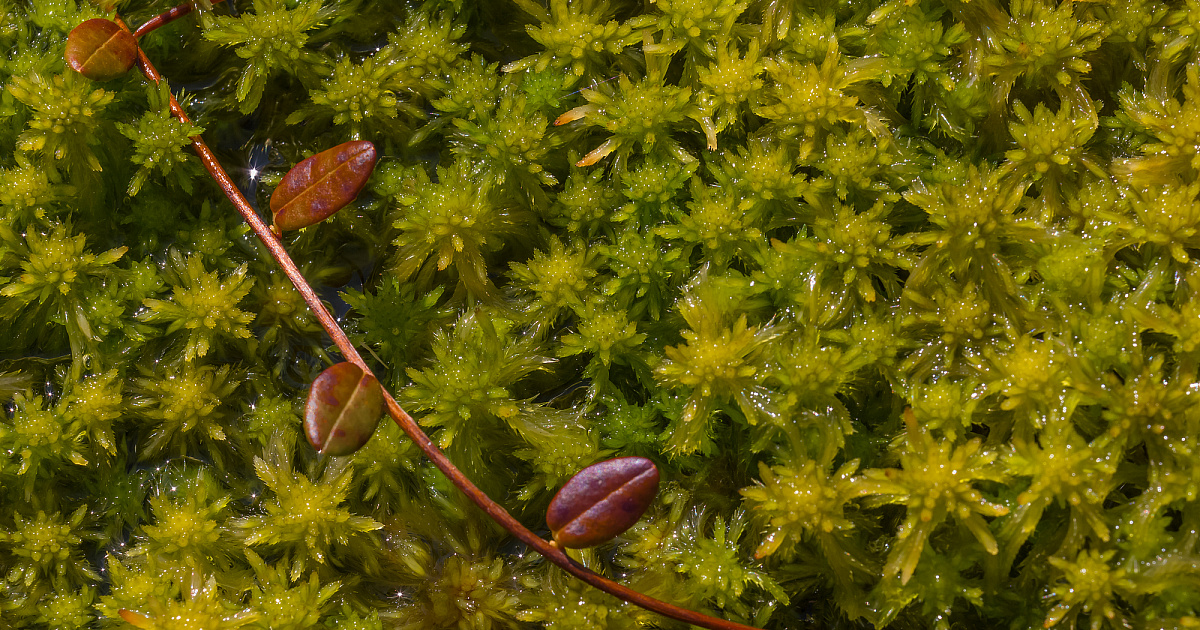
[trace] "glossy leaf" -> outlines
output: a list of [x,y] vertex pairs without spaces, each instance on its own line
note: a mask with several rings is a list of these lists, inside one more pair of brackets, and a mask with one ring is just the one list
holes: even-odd
[[89,79],[97,81],[107,81],[124,75],[131,69],[137,58],[138,44],[133,35],[122,29],[114,22],[100,17],[82,22],[68,34],[65,52],[66,63],[73,69]]
[[366,183],[378,158],[373,144],[367,141],[354,141],[344,143],[301,161],[287,173],[272,195],[270,204],[277,230],[295,230],[315,224],[327,218],[355,199]]
[[154,627],[153,620],[141,614],[123,608],[118,610],[119,616],[128,623],[138,628],[145,629]]
[[372,435],[383,412],[384,401],[382,391],[376,378],[352,363],[342,362],[327,368],[314,380],[308,397],[304,415],[305,432],[311,444],[323,455],[340,456],[351,454],[363,446]]
[[549,505],[546,519],[554,539],[560,547],[575,548],[590,547],[607,541],[620,534],[635,523],[654,499],[658,488],[659,474],[653,462],[643,457],[624,457],[604,461],[585,468],[564,484]]

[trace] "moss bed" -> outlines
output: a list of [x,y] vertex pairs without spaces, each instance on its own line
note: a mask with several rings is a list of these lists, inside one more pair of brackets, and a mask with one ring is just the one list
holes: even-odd
[[314,318],[191,152],[187,137],[200,131],[261,213],[283,173],[303,157],[352,139],[373,141],[381,160],[360,198],[326,222],[285,236],[284,244],[390,390],[472,480],[537,532],[552,493],[577,469],[610,456],[642,455],[658,463],[665,483],[646,517],[615,541],[575,554],[581,562],[642,592],[720,617],[767,628],[1168,628],[1200,626],[1200,274],[1200,9],[1200,1],[938,0],[252,0],[206,6],[144,37],[141,44],[195,119],[190,128],[167,114],[167,93],[135,73],[94,83],[64,66],[65,35],[86,19],[119,15],[134,26],[171,7],[167,1],[0,0],[0,490],[0,628],[130,628],[117,611],[134,610],[147,627],[178,630],[610,628],[683,627],[582,585],[523,547],[459,495],[390,421],[354,456],[318,458],[300,430],[306,384],[338,357]]

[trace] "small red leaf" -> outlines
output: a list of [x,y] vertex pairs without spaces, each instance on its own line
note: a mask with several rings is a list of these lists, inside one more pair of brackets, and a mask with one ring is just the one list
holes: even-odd
[[89,79],[97,81],[105,81],[120,77],[128,72],[136,60],[138,48],[136,39],[109,19],[95,18],[82,22],[69,33],[65,50],[65,59],[70,67]]
[[364,186],[374,167],[377,157],[373,144],[367,141],[354,141],[344,143],[301,161],[287,173],[272,195],[270,204],[277,230],[295,230],[315,224],[327,218],[355,199]]
[[311,444],[323,455],[339,456],[351,454],[363,446],[372,435],[382,414],[384,404],[382,391],[376,378],[350,362],[342,362],[327,368],[313,381],[306,404],[304,418],[305,432]]
[[581,548],[594,546],[607,541],[623,532],[636,522],[654,499],[658,488],[659,474],[654,462],[642,457],[622,457],[597,463],[584,469],[571,478],[558,492],[548,507],[546,520],[553,537],[560,547]]

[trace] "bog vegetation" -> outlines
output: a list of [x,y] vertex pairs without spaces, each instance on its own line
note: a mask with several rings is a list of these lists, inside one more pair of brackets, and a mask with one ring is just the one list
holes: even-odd
[[0,627],[118,628],[124,608],[164,629],[673,628],[677,625],[584,586],[523,549],[450,486],[390,421],[350,457],[318,456],[300,434],[307,384],[338,358],[307,308],[190,152],[188,137],[202,132],[263,216],[284,173],[303,158],[348,141],[372,141],[379,163],[356,202],[319,225],[284,233],[284,244],[366,354],[376,374],[469,477],[535,530],[558,486],[582,467],[613,456],[646,456],[661,472],[659,499],[632,530],[576,558],[639,591],[714,615],[768,628],[1177,627],[1200,623],[1200,266],[1200,10],[1197,0],[1074,2],[1047,0],[413,0],[260,0],[216,3],[139,40],[195,121],[189,126],[168,114],[168,93],[134,72],[93,82],[64,62],[65,35],[86,20],[119,14],[134,26],[170,8],[165,0],[0,0],[0,519]]

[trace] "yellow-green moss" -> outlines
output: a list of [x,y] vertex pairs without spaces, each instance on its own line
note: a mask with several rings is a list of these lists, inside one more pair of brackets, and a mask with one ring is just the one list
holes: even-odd
[[[1027,0],[811,2],[784,0],[242,0],[210,4],[140,40],[195,120],[189,127],[168,116],[165,88],[150,88],[136,72],[100,85],[72,72],[62,60],[66,33],[104,10],[82,0],[0,1],[0,456],[0,627],[126,628],[117,611],[131,609],[157,628],[597,628],[682,627],[588,589],[529,553],[462,498],[392,425],[351,458],[320,459],[299,436],[306,383],[335,356],[312,318],[186,146],[199,131],[264,214],[272,187],[299,159],[353,138],[373,141],[381,161],[360,199],[324,223],[283,237],[285,245],[389,387],[466,474],[535,530],[555,489],[573,470],[610,455],[650,456],[668,483],[641,523],[580,561],[646,593],[720,616],[772,628],[1179,627],[1200,624],[1200,405],[1200,5],[1194,0],[1140,0],[1116,4]],[[170,0],[107,2],[134,26],[169,8]]]

